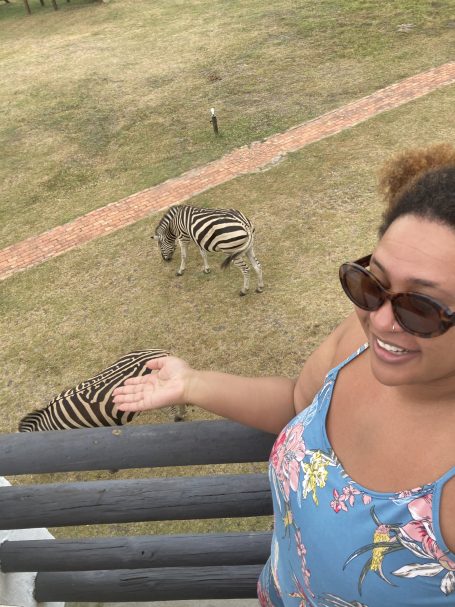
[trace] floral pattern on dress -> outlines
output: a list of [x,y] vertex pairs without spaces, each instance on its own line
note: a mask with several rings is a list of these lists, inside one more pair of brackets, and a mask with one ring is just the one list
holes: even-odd
[[330,456],[319,450],[314,452],[313,453],[309,463],[302,463],[304,475],[302,486],[302,496],[305,500],[309,492],[312,493],[313,500],[316,505],[319,505],[316,489],[325,487],[328,474],[327,467],[330,465],[337,465]]
[[[332,453],[328,454],[320,450],[313,451],[307,450],[303,438],[304,426],[303,421],[299,422],[288,426],[279,435],[272,450],[270,458],[271,469],[273,470],[272,480],[276,490],[283,495],[285,503],[289,503],[291,491],[297,494],[297,498],[300,506],[301,498],[306,499],[311,492],[315,505],[319,504],[316,489],[325,487],[328,474],[327,467],[340,465]],[[302,472],[303,476],[301,491],[299,491],[299,482]],[[306,457],[310,461],[303,461]]]
[[429,562],[421,563],[410,563],[392,572],[395,576],[409,579],[421,576],[432,577],[442,574],[440,589],[446,596],[455,591],[455,562],[438,545],[434,534],[432,506],[432,492],[414,499],[408,503],[408,509],[412,519],[404,525],[388,524],[381,522],[376,515],[373,506],[371,513],[373,519],[377,526],[374,532],[372,543],[362,547],[349,556],[345,563],[343,569],[353,560],[371,550],[371,556],[364,566],[360,575],[358,584],[359,594],[361,594],[363,582],[370,571],[375,573],[389,584],[394,585],[385,575],[382,568],[382,562],[390,553],[405,549],[414,555]]
[[355,601],[347,601],[340,597],[329,593],[329,594],[323,594],[318,602],[318,607],[368,607],[366,604]]
[[431,561],[424,564],[414,563],[403,567],[393,572],[393,574],[401,577],[410,578],[421,576],[434,576],[444,573],[440,586],[442,592],[447,595],[455,591],[455,563],[438,545],[435,537],[432,516],[432,494],[427,494],[412,501],[408,505],[412,520],[398,530],[398,539],[401,544],[415,555]]
[[257,584],[257,594],[259,602],[261,606],[262,607],[274,607],[274,604],[271,599],[267,591],[263,586],[261,581],[260,578]]
[[311,607],[307,594],[304,588],[295,574],[293,572],[292,576],[293,582],[295,586],[295,592],[292,592],[288,595],[292,598],[296,598],[301,599],[297,607]]
[[304,427],[302,423],[298,423],[292,426],[289,426],[282,431],[275,443],[270,456],[270,463],[274,471],[276,478],[280,485],[282,494],[284,495],[285,501],[289,502],[290,491],[297,491],[301,465],[306,453],[305,444],[302,438]]
[[351,508],[360,502],[356,501],[356,496],[359,496],[362,501],[363,505],[367,505],[371,503],[372,499],[370,495],[358,489],[352,484],[347,484],[339,493],[337,489],[333,490],[333,499],[330,503],[331,508],[337,513],[341,511],[348,512],[348,504]]
[[[306,549],[302,541],[301,532],[296,525],[292,514],[291,503],[291,495],[295,495],[299,506],[311,495],[314,505],[319,506],[317,489],[325,487],[328,474],[328,466],[339,467],[339,463],[333,452],[327,453],[321,450],[307,450],[303,437],[305,426],[301,416],[297,416],[279,435],[273,447],[270,457],[270,471],[271,483],[276,496],[276,501],[279,507],[285,536],[293,537],[301,569],[297,571],[290,568],[294,590],[287,595],[292,598],[300,599],[299,607],[311,606],[309,597],[315,596],[311,589],[310,582],[311,573],[306,562]],[[279,543],[274,539],[271,561],[271,573],[278,592],[282,594],[279,584],[278,571],[278,557]],[[347,488],[345,498],[349,499]]]
[[260,575],[257,585],[257,595],[261,607],[282,607],[282,602],[278,594],[273,577],[270,564],[270,558]]

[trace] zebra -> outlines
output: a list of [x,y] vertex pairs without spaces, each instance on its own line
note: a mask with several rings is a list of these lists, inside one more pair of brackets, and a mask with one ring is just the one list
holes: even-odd
[[[94,427],[123,425],[130,422],[137,416],[139,412],[125,412],[119,411],[113,401],[112,393],[115,388],[123,384],[127,378],[141,376],[151,372],[145,365],[148,360],[170,355],[165,350],[149,349],[129,353],[95,376],[80,383],[76,386],[61,392],[52,399],[46,407],[32,411],[23,417],[19,423],[19,432],[26,432],[77,429]],[[169,407],[174,416],[174,421],[184,420],[186,413],[185,405]]]
[[180,246],[181,256],[180,266],[177,272],[177,276],[181,276],[185,270],[186,264],[188,243],[192,241],[197,245],[203,260],[203,272],[207,274],[210,270],[207,259],[207,252],[224,252],[228,256],[221,265],[224,270],[232,263],[240,269],[243,275],[243,286],[240,292],[241,296],[247,295],[249,287],[249,276],[250,268],[244,260],[243,255],[247,257],[257,275],[258,281],[256,292],[262,292],[264,286],[261,265],[255,256],[253,248],[254,228],[250,220],[240,211],[233,209],[209,209],[196,207],[188,205],[177,205],[170,208],[161,219],[152,238],[158,241],[161,256],[164,261],[171,261],[178,241]]

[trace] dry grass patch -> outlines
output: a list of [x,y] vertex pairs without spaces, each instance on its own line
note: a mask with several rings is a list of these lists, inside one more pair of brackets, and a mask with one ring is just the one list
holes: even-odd
[[[453,30],[448,27],[453,0],[436,3],[426,0],[381,1],[336,0],[321,3],[284,0],[277,7],[260,0],[190,0],[112,0],[107,4],[82,0],[61,3],[59,12],[35,2],[31,18],[26,16],[21,2],[0,5],[2,36],[0,43],[2,123],[0,127],[0,197],[1,201],[0,248],[45,230],[215,158],[236,147],[293,126],[404,77],[448,61],[453,55]],[[214,139],[209,120],[209,108],[216,106],[222,136]],[[416,25],[409,33],[396,31],[401,22]]]

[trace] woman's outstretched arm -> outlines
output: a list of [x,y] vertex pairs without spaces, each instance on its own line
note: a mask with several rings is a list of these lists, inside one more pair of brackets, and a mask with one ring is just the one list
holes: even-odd
[[174,357],[164,357],[148,361],[147,366],[153,373],[137,378],[126,380],[125,385],[114,390],[114,401],[121,411],[141,411],[173,405],[190,403],[223,417],[266,431],[278,433],[295,415],[294,400],[295,380],[283,377],[262,377],[252,378],[211,371],[199,371],[192,369],[184,360]]
[[184,360],[174,357],[166,357],[150,360],[146,366],[155,372],[138,378],[126,379],[125,385],[114,390],[114,401],[121,411],[141,411],[175,405],[190,403],[223,417],[263,430],[278,433],[299,412],[310,405],[314,396],[321,387],[327,372],[362,343],[365,337],[355,314],[350,314],[324,341],[308,359],[297,380],[279,376],[261,377],[246,377],[211,371],[199,371],[191,368]]

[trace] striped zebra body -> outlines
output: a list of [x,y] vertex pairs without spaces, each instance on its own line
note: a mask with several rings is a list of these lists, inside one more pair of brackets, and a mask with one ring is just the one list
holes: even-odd
[[[115,388],[121,386],[127,378],[138,377],[151,372],[145,365],[150,359],[168,356],[168,352],[162,350],[150,349],[142,351],[133,352],[124,356],[95,376],[78,384],[74,387],[61,392],[50,401],[46,407],[33,411],[22,418],[19,423],[19,432],[62,430],[123,425],[133,420],[139,414],[136,412],[125,412],[119,411],[113,401],[112,393]],[[169,408],[174,413],[175,419],[183,419],[185,412],[185,406]]]
[[158,241],[160,252],[164,261],[171,261],[178,242],[181,253],[181,263],[176,275],[181,276],[186,268],[188,242],[194,242],[199,250],[203,260],[203,273],[210,273],[207,257],[207,252],[221,252],[228,256],[221,267],[226,268],[232,263],[242,271],[244,282],[240,294],[245,296],[249,288],[249,276],[250,268],[242,256],[246,256],[257,275],[258,281],[257,292],[263,292],[263,282],[261,265],[256,258],[253,250],[254,238],[254,228],[250,220],[240,211],[233,209],[210,209],[195,207],[188,205],[172,206],[161,219],[155,231],[153,238]]

